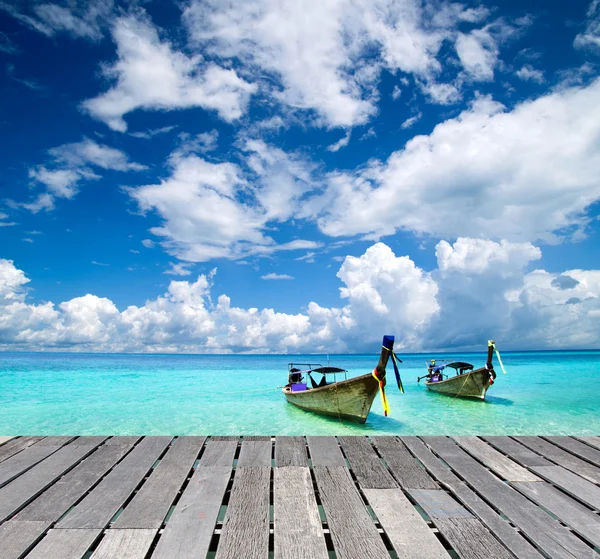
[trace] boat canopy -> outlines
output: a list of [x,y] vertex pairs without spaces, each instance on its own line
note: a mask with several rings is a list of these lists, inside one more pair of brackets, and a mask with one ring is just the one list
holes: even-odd
[[458,371],[462,371],[473,370],[474,366],[472,364],[465,362],[455,362],[447,364],[447,366],[453,368]]
[[319,364],[293,363],[289,363],[288,368],[290,372],[314,373],[319,373],[324,375],[328,374],[345,373],[347,372],[347,370],[335,367],[327,366],[323,366]]

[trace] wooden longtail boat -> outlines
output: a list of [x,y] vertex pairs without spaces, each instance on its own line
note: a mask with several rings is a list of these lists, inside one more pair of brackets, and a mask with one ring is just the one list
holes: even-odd
[[[379,362],[374,372],[350,379],[345,378],[347,371],[334,367],[305,364],[288,364],[289,383],[282,390],[288,402],[304,410],[323,415],[345,419],[361,423],[365,422],[380,386],[380,379],[385,387],[386,364],[393,350],[394,336],[384,336]],[[313,378],[313,374],[319,374],[323,377],[318,382]],[[337,375],[344,375],[345,380],[337,381]],[[333,375],[333,382],[329,382],[330,375]],[[301,370],[297,367],[307,367]],[[374,373],[378,375],[376,379]]]
[[[495,342],[491,340],[488,343],[488,350],[487,361],[484,367],[474,370],[471,364],[464,362],[456,362],[439,365],[433,359],[430,363],[427,375],[418,378],[418,383],[422,378],[427,378],[425,385],[431,391],[456,397],[484,399],[487,391],[494,382],[496,375],[492,362],[493,353],[495,349]],[[457,375],[450,377],[443,372],[448,367],[455,369]]]

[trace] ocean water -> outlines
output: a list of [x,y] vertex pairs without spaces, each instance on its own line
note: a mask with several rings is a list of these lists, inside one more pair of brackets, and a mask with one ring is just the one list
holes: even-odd
[[[327,356],[270,355],[266,356],[145,355],[0,353],[0,435],[259,435],[465,435],[488,434],[598,435],[600,431],[600,351],[570,352],[503,352],[502,356],[507,372],[506,376],[496,365],[497,378],[483,402],[449,397],[429,392],[416,378],[424,374],[426,358],[466,360],[478,367],[486,361],[483,352],[475,354],[401,354],[401,373],[406,394],[399,393],[390,365],[386,391],[392,413],[384,418],[380,397],[376,398],[366,423],[359,425],[305,412],[287,403],[279,388],[287,382],[287,365],[289,361],[327,364]],[[378,360],[378,355],[330,355],[330,365],[348,369],[350,377],[371,372]]]

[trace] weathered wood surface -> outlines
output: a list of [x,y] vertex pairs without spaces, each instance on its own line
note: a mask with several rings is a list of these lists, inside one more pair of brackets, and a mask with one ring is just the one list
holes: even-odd
[[83,461],[23,509],[15,518],[21,520],[42,520],[55,522],[63,515],[80,499],[131,449],[131,445],[116,445],[108,446],[104,445]]
[[275,559],[328,559],[328,554],[316,500],[309,468],[300,466],[285,466],[276,468],[274,472],[274,527]]
[[225,492],[231,476],[234,457],[237,447],[237,440],[212,440],[207,443],[198,466],[175,508],[168,522],[153,554],[153,559],[170,559],[174,557],[181,559],[192,559],[206,556],[210,545]]
[[27,559],[50,559],[54,558],[67,559],[81,559],[103,531],[99,529],[74,529],[58,530],[54,529],[49,531],[42,541],[37,545],[31,553],[27,555]]
[[589,445],[574,438],[562,436],[546,436],[545,439],[558,446],[585,460],[587,460],[600,468],[600,450],[590,447]]
[[465,450],[501,477],[509,481],[521,481],[525,482],[540,481],[539,478],[480,439],[473,436],[453,437],[453,439]]
[[36,496],[69,469],[95,450],[103,441],[105,437],[98,437],[94,440],[88,440],[90,444],[80,445],[68,445],[62,448],[17,478],[11,483],[0,488],[0,521],[6,519]]
[[183,437],[177,439],[152,473],[149,478],[113,524],[113,528],[136,528],[141,529],[160,528],[167,513],[177,494],[191,470],[204,442],[205,437]]
[[574,559],[593,557],[600,545],[600,487],[589,478],[597,468],[600,438],[588,437],[401,437],[263,437],[17,437],[0,445],[0,469],[5,483],[0,489],[0,559],[90,558],[157,559],[211,557],[230,558],[325,559],[333,553],[340,559],[387,559],[391,556],[439,559],[451,556],[465,558]]
[[96,487],[62,520],[58,524],[57,528],[104,528],[126,500],[132,493],[170,442],[171,437],[148,437],[136,446],[112,471],[100,484]]
[[270,482],[272,445],[271,441],[251,441],[243,440],[236,470],[232,489],[217,552],[216,559],[232,559],[240,556],[240,549],[244,549],[244,557],[250,559],[268,559],[269,551]]
[[415,550],[418,550],[418,556],[422,559],[447,559],[448,554],[444,547],[412,504],[399,489],[365,489],[364,493],[371,507],[390,540],[398,557],[402,559],[411,559],[415,557]]
[[315,466],[314,470],[321,499],[337,557],[341,559],[389,559],[389,554],[367,510],[347,468],[339,466]]
[[600,483],[600,468],[597,467],[579,458],[557,446],[539,437],[525,436],[527,437],[515,437],[519,442],[564,468],[576,473],[594,483]]
[[92,555],[90,559],[145,559],[158,530],[148,529],[112,529],[107,531],[99,546]]
[[42,439],[42,437],[20,437],[18,438],[13,438],[10,440],[5,442],[0,448],[0,463]]
[[50,525],[50,522],[28,521],[9,521],[0,525],[0,559],[18,559],[39,540]]
[[0,487],[4,485],[31,468],[61,448],[71,438],[59,437],[47,437],[28,447],[0,463]]
[[532,541],[542,549],[551,557],[572,559],[584,556],[590,549],[585,545],[567,529],[515,490],[509,487],[472,458],[450,439],[443,437],[424,437],[423,440],[453,469],[460,472],[462,478],[496,508],[500,510]]
[[15,438],[14,436],[0,436],[0,446],[9,441]]
[[450,489],[455,497],[484,523],[488,529],[494,533],[515,556],[521,559],[540,559],[544,557],[504,519],[461,480],[429,450],[421,440],[415,437],[408,437],[403,439],[406,445],[425,466],[445,487]]
[[600,549],[600,518],[582,505],[569,498],[562,493],[551,486],[543,482],[517,482],[512,485],[533,501],[551,512],[581,536],[586,539]]
[[403,488],[408,489],[438,489],[439,485],[434,480],[427,472],[425,468],[420,464],[401,441],[392,437],[376,437],[371,440],[377,448],[383,459],[394,476]]
[[317,436],[313,437],[307,437],[308,446],[310,451],[311,461],[313,466],[346,466],[346,461],[335,438],[327,436]]

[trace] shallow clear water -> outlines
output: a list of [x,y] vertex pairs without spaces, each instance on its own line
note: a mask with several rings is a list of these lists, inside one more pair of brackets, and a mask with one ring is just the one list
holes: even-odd
[[[357,425],[304,412],[287,403],[278,386],[287,383],[287,362],[326,362],[326,356],[206,356],[170,355],[24,354],[0,353],[0,435],[64,435],[68,434],[161,435],[209,434],[214,435],[283,435],[382,434],[389,435],[548,434],[597,435],[600,431],[600,351],[588,352],[502,353],[507,375],[496,366],[498,376],[483,402],[467,400],[431,393],[415,379],[425,373],[425,362],[428,357],[466,360],[478,367],[484,364],[486,354],[402,355],[401,373],[406,393],[401,395],[396,387],[392,367],[388,367],[387,393],[392,413],[384,418],[378,395],[365,425]],[[331,355],[331,365],[348,369],[350,377],[371,372],[378,359],[378,355]]]

